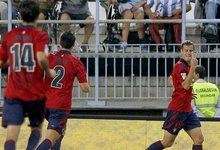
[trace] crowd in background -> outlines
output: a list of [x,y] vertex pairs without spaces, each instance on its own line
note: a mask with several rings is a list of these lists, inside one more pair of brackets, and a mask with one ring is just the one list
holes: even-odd
[[[111,4],[115,5],[118,10],[119,14],[122,19],[154,19],[152,20],[161,19],[182,19],[182,0],[178,0],[174,1],[168,3],[168,0],[106,0]],[[88,5],[88,0],[79,1],[81,0],[62,1],[52,0],[47,1],[43,0],[39,0],[41,12],[38,18],[41,20],[49,19],[72,20],[92,20],[94,19]],[[143,44],[161,44],[165,43],[167,44],[172,43],[181,44],[181,23],[152,23],[148,24],[140,23],[136,23],[137,36],[137,40],[135,44],[140,44],[141,51],[146,51],[147,47]],[[186,0],[186,12],[191,11],[191,3],[195,3],[194,14],[194,19],[200,19],[204,18],[211,19],[220,18],[220,14],[218,10],[220,10],[220,0]],[[218,23],[209,23],[204,23],[202,30],[202,35],[206,40],[207,43],[219,43]],[[80,28],[84,28],[84,37],[81,42],[81,50],[85,52],[89,50],[89,40],[91,36],[94,29],[94,24],[90,23],[80,24]],[[119,44],[121,45],[116,49],[120,52],[126,51],[128,44],[132,44],[134,43],[129,43],[130,23],[123,23],[121,31],[121,38]],[[18,8],[19,0],[12,0],[12,19],[19,19],[19,12]],[[1,8],[0,13],[1,20],[7,20],[7,5],[6,1],[0,1]],[[70,25],[68,24],[64,24],[60,26],[60,33],[71,30]],[[0,29],[1,36],[7,31],[6,25],[0,25],[6,27]],[[161,36],[159,30],[165,29],[165,36]],[[58,16],[53,16],[52,10],[56,9]],[[159,51],[163,51],[165,50],[163,46],[159,46]],[[39,24],[39,29],[43,30],[43,24]],[[146,35],[147,27],[150,34]],[[151,41],[147,40],[150,39],[145,36],[150,36]],[[56,5],[60,4],[61,6]]]

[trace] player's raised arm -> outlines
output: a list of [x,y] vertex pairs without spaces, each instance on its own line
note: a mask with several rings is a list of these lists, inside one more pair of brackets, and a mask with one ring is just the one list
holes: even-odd
[[198,63],[198,60],[196,59],[195,50],[193,45],[188,45],[190,46],[185,45],[184,47],[183,45],[182,51],[181,49],[182,53],[186,53],[181,55],[184,55],[188,60],[189,58],[190,68],[189,72],[186,78],[182,83],[183,88],[187,90],[191,87],[195,71],[195,69]]

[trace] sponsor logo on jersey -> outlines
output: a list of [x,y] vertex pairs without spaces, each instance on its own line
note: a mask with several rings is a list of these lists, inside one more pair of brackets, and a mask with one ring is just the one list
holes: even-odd
[[181,73],[182,78],[184,81],[186,77],[186,73]]

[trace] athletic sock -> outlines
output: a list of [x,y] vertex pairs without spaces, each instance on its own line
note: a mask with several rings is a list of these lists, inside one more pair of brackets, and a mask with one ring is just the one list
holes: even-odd
[[41,137],[41,132],[40,131],[36,129],[37,130],[32,130],[31,134],[28,141],[27,149],[25,150],[34,150],[37,146]]
[[162,141],[158,141],[154,143],[149,146],[146,150],[160,150],[164,149],[164,147],[161,142]]
[[49,139],[45,139],[37,148],[36,150],[49,150],[51,148],[52,144],[52,143]]
[[15,141],[13,140],[9,140],[5,142],[4,147],[5,150],[15,150]]
[[203,150],[203,149],[202,145],[193,145],[192,150]]

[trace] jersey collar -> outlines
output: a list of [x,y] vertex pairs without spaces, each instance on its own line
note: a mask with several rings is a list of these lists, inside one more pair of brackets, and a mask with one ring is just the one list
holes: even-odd
[[72,53],[68,50],[59,50],[59,53],[64,54],[70,54]]
[[31,29],[37,28],[35,26],[27,25],[21,25],[18,27],[22,28]]

